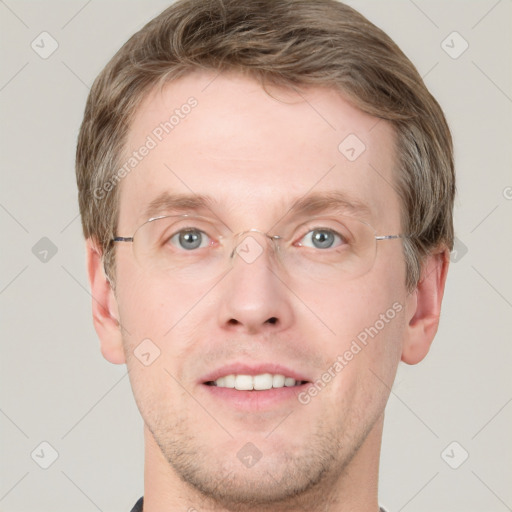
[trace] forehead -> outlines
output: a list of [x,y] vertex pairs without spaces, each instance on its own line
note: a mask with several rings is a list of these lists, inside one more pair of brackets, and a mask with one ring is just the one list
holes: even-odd
[[207,196],[209,204],[220,215],[230,217],[244,229],[248,224],[270,222],[310,195],[339,194],[364,207],[366,217],[377,228],[381,225],[398,226],[400,209],[394,178],[395,168],[394,134],[390,125],[354,108],[336,90],[324,88],[297,89],[270,87],[265,91],[257,81],[240,75],[194,72],[151,92],[143,101],[132,120],[122,160],[126,163],[130,160],[133,166],[121,181],[119,227],[127,229],[135,227],[165,195]]

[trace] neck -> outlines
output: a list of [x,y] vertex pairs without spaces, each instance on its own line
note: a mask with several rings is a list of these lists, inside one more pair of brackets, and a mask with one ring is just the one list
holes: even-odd
[[[379,511],[378,502],[378,474],[383,422],[383,414],[376,423],[354,456],[340,474],[326,479],[308,492],[306,496],[301,496],[292,503],[274,503],[267,508],[273,512],[287,512],[299,510],[307,510],[311,512],[358,512]],[[171,512],[178,511],[201,512],[263,512],[261,505],[253,507],[247,506],[227,507],[210,499],[182,480],[165,458],[148,428],[144,425],[145,451],[144,488],[144,512]]]

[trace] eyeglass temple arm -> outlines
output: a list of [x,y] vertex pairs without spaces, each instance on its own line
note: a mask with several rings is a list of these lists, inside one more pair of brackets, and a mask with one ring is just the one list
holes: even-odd
[[114,242],[133,242],[133,237],[115,237],[115,238],[110,241]]
[[378,240],[396,239],[401,238],[409,238],[407,237],[409,236],[400,234],[398,235],[391,235],[375,236],[375,239]]

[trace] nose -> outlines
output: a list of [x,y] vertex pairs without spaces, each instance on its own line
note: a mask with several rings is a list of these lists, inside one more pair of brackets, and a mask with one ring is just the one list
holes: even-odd
[[293,294],[287,284],[275,253],[272,240],[265,234],[255,230],[251,230],[237,237],[236,244],[231,255],[231,269],[222,283],[219,314],[219,321],[222,328],[231,332],[251,334],[270,332],[277,332],[288,327],[293,321],[294,314],[291,301]]

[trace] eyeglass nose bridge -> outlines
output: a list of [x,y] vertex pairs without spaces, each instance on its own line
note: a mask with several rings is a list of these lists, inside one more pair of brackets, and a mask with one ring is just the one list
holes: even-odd
[[[252,229],[241,232],[233,236],[233,248],[230,254],[230,262],[232,262],[236,253],[240,257],[247,263],[254,263],[264,251],[264,247],[250,234],[257,233],[262,235],[267,239],[273,242],[273,247],[274,251],[277,251],[279,247],[276,242],[282,239],[282,237],[278,235],[271,235],[258,229],[252,228]],[[248,235],[240,242],[238,242],[243,235]]]

